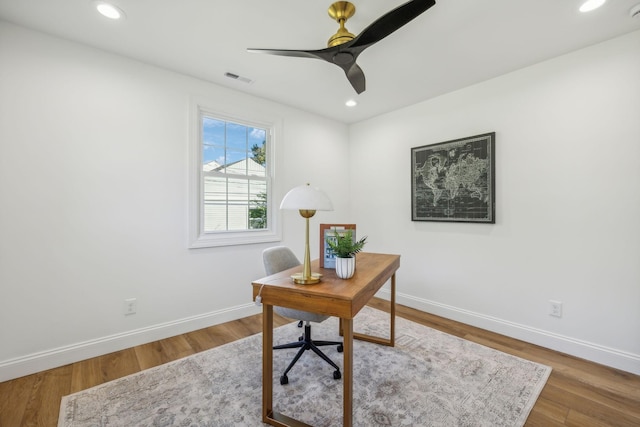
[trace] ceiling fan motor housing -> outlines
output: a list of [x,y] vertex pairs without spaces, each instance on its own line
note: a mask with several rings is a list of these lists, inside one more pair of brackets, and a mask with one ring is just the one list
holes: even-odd
[[356,37],[345,28],[346,21],[355,14],[356,8],[352,3],[345,1],[334,2],[329,8],[328,13],[330,17],[338,22],[340,26],[339,30],[334,35],[329,38],[327,45],[330,47],[336,46],[350,41]]

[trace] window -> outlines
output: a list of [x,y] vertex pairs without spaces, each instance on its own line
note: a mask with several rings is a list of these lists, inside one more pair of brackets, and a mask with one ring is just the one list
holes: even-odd
[[267,188],[266,161],[267,129],[222,120],[206,115],[202,115],[202,154],[203,162],[202,175],[203,197],[203,232],[257,229],[265,229],[268,225],[266,203]]
[[199,105],[195,108],[197,121],[192,144],[192,190],[191,247],[204,247],[253,243],[279,240],[277,220],[272,204],[271,187],[273,176],[272,160],[274,149],[274,137],[276,125],[272,122],[222,115]]

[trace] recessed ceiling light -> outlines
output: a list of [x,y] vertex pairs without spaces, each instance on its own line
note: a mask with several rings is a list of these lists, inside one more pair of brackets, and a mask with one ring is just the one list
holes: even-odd
[[352,99],[345,101],[345,105],[348,107],[355,107],[357,104],[358,103],[354,100]]
[[604,4],[606,0],[588,0],[583,3],[581,7],[579,8],[580,12],[588,12],[594,10],[598,8]]
[[116,20],[120,19],[124,17],[124,13],[121,9],[116,6],[109,3],[103,2],[96,2],[96,7],[99,13],[108,18]]

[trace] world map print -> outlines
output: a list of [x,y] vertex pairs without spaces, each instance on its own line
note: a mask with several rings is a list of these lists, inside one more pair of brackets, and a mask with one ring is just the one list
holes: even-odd
[[412,194],[412,220],[479,222],[494,223],[494,146],[495,132],[473,137],[420,147],[412,149],[412,167],[413,171]]

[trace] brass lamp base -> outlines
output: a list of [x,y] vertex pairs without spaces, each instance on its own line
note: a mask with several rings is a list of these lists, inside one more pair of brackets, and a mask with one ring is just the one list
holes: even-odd
[[306,285],[311,284],[315,284],[320,282],[322,277],[322,274],[317,273],[313,273],[308,277],[304,277],[304,273],[298,273],[291,276],[291,277],[296,284],[302,284]]

